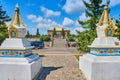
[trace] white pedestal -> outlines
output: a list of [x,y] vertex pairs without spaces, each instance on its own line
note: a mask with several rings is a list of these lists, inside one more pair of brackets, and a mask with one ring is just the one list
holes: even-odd
[[[7,58],[3,57],[2,59],[0,56],[0,80],[32,80],[38,73],[42,67],[42,59],[37,57],[36,56],[36,60],[35,57],[31,58],[31,59],[29,58]],[[32,58],[33,61],[31,62],[29,62]]]
[[89,54],[87,54],[81,57],[80,58],[79,64],[79,68],[82,70],[85,75],[87,79],[88,80],[120,80],[120,56],[97,56]]

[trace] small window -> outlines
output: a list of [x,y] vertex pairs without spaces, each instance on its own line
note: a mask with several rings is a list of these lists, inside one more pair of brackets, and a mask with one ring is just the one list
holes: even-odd
[[112,36],[112,30],[110,29],[108,29],[107,33],[106,31],[106,36],[109,36],[107,37]]
[[10,35],[13,39],[14,38],[16,37],[16,32],[13,30],[11,30]]
[[119,52],[120,54],[120,51]]
[[4,55],[4,52],[2,52],[2,55]]

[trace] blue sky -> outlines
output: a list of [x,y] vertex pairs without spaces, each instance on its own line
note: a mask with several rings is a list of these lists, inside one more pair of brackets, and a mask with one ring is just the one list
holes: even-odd
[[[0,4],[3,6],[3,10],[6,10],[8,15],[11,17],[12,17],[14,13],[15,5],[18,3],[20,9],[20,13],[22,17],[24,22],[25,22],[27,29],[31,34],[35,34],[36,33],[36,29],[39,28],[40,35],[41,34],[47,34],[47,30],[49,29],[53,29],[55,27],[64,27],[62,28],[71,30],[71,33],[74,34],[77,32],[75,30],[83,31],[84,29],[78,24],[77,20],[79,19],[84,21],[88,19],[90,19],[86,17],[84,12],[85,8],[84,3],[83,5],[82,0],[1,0]],[[117,19],[119,18],[120,10],[120,0],[111,0],[111,2],[109,6],[111,9],[111,11],[110,16],[115,19]],[[107,1],[103,0],[103,4],[104,3]],[[89,3],[89,0],[85,0],[88,1]],[[9,24],[8,22],[7,24]]]

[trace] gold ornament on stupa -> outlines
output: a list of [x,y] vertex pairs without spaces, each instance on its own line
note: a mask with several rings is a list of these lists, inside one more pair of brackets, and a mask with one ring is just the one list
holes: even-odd
[[17,3],[16,6],[13,18],[12,19],[9,26],[8,27],[9,38],[24,38],[26,33],[26,28],[21,16],[19,11],[19,7]]
[[115,25],[114,20],[111,18],[110,18],[108,10],[108,6],[107,4],[104,6],[104,10],[100,19],[96,25],[97,27],[97,36],[100,37],[112,37],[114,35],[117,28]]

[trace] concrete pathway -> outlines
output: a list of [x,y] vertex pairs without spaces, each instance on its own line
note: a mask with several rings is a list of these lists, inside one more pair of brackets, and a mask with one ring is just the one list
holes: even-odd
[[83,74],[79,68],[79,64],[76,58],[72,55],[48,55],[45,57],[43,57],[42,66],[43,64],[43,70],[41,76],[39,76],[39,80],[86,80]]
[[68,47],[70,48],[66,47],[59,47],[61,48],[57,47],[48,47],[50,48],[46,48],[35,50],[32,51],[35,53],[37,53],[43,55],[80,55],[79,51],[76,51],[78,50],[74,47]]

